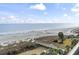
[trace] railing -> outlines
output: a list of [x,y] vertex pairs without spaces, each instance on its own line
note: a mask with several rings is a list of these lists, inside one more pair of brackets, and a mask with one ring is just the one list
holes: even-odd
[[67,55],[79,55],[79,41],[73,48]]

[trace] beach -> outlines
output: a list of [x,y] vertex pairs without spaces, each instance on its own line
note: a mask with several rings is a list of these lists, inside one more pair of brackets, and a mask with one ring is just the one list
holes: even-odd
[[28,51],[20,53],[19,55],[35,55],[33,54],[37,55],[40,55],[44,50],[48,50],[44,47],[38,47],[38,48]]
[[3,45],[11,44],[12,43],[21,41],[25,40],[26,41],[29,39],[33,39],[46,36],[57,36],[58,34],[58,32],[62,32],[67,35],[68,33],[68,35],[73,33],[69,32],[73,29],[71,28],[65,28],[63,29],[49,29],[47,30],[44,29],[42,30],[43,29],[39,30],[25,31],[21,31],[11,32],[1,33],[0,36],[0,44]]
[[[14,53],[14,51],[18,53],[16,54],[25,55],[31,55],[35,54],[38,55],[42,53],[43,51],[49,49],[47,48],[52,48],[59,49],[57,48],[62,49],[66,48],[65,47],[64,45],[54,42],[55,40],[60,39],[58,37],[58,33],[61,32],[63,32],[64,36],[64,38],[66,38],[70,35],[74,35],[72,31],[74,28],[65,28],[61,29],[45,29],[41,30],[43,29],[39,30],[25,31],[10,32],[6,33],[0,35],[0,48],[1,46],[0,51],[4,50],[5,51],[1,52],[1,54],[5,54],[12,51],[12,49]],[[29,47],[31,48],[28,48],[29,45],[27,44],[29,44],[34,43],[31,45],[34,45]],[[7,49],[8,51],[9,52],[6,51]],[[21,52],[18,52],[19,50]],[[7,47],[6,49],[4,48]],[[34,49],[31,49],[32,48]],[[18,48],[18,51],[17,50]]]

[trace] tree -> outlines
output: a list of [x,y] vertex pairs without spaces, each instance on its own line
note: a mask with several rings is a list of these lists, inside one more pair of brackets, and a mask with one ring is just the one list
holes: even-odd
[[60,32],[59,31],[58,36],[61,40],[61,44],[62,42],[63,44],[64,36],[63,32]]

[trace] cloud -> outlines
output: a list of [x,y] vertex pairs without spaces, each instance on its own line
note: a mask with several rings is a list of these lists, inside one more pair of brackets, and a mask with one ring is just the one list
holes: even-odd
[[5,17],[1,17],[1,20],[7,19]]
[[[51,18],[47,17],[49,18],[44,19],[40,18],[42,19],[38,18],[34,17],[36,18],[32,17],[34,18],[31,17],[25,18],[27,17],[19,17],[18,15],[18,17],[14,15],[4,17],[0,17],[0,24],[4,24],[8,23],[6,24],[19,23],[74,23],[75,21],[75,23],[79,21],[74,18],[75,20],[74,22],[73,17],[69,17],[66,13],[64,15],[65,17],[61,16],[63,17],[59,18],[55,17],[55,19]],[[46,12],[46,14],[47,14],[47,13]],[[68,17],[66,17],[66,16],[67,16]]]
[[79,3],[78,3],[74,6],[79,7]]
[[71,11],[77,14],[78,12],[79,14],[79,4],[75,4],[73,8],[72,7]]
[[25,20],[25,23],[45,23],[48,22],[41,19],[29,18]]
[[79,16],[79,4],[75,4],[73,8],[71,8],[72,13],[74,13],[74,17],[77,16]]
[[13,15],[9,16],[9,18],[13,19],[17,17],[14,16]]
[[67,9],[64,7],[61,9],[65,11]]
[[37,4],[30,6],[30,9],[40,10],[44,11],[42,10],[46,10],[46,6],[44,4],[40,3],[41,4]]
[[0,23],[6,23],[4,24],[9,23],[15,23],[20,20],[17,19],[19,18],[14,17],[16,16],[10,15],[12,16],[5,16],[0,18]]
[[79,17],[79,13],[78,13],[75,15]]
[[[44,19],[34,18],[18,18],[20,17],[16,18],[15,16],[10,16],[8,17],[2,18],[2,21],[0,18],[0,23],[2,24],[6,24],[19,23],[19,24],[24,23],[71,23],[78,22],[78,20],[76,21],[72,20],[71,17],[69,19],[68,17],[64,18],[58,18],[52,19],[54,18],[49,19],[48,17],[48,19]],[[10,17],[11,17],[11,18],[10,19]]]
[[79,8],[72,8],[72,11],[75,12],[79,12]]
[[[34,18],[31,18],[27,17],[29,18],[24,18],[18,17],[11,15],[12,16],[1,17],[0,20],[1,25],[2,24],[6,24],[19,23],[65,23],[74,22],[70,19],[67,19],[67,17],[62,19],[57,18],[53,19],[54,18],[50,19],[49,18],[47,19]],[[66,14],[65,15],[66,17]]]
[[64,14],[64,17],[69,16],[66,14]]

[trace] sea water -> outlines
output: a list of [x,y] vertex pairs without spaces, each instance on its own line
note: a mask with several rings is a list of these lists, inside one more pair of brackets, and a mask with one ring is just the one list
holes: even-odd
[[73,27],[73,25],[72,24],[64,23],[34,23],[30,24],[0,24],[0,33],[10,32],[21,31],[26,31],[24,30],[28,31],[31,30],[29,31],[34,30],[47,29],[55,29],[66,28]]

